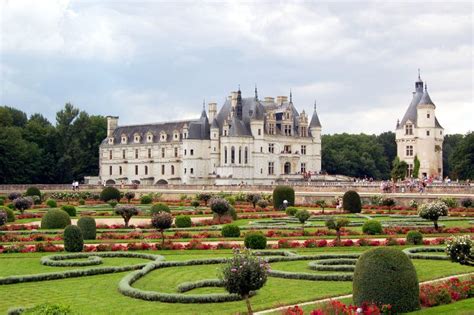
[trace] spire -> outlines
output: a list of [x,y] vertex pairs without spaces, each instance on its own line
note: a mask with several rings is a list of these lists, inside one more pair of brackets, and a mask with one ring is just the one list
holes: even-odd
[[418,104],[420,105],[423,104],[427,105],[431,105],[435,106],[435,105],[432,101],[428,93],[427,88],[427,84],[425,84],[424,91],[424,92]]
[[289,103],[292,104],[292,90],[290,89],[289,99]]
[[242,113],[243,108],[241,92],[240,88],[240,84],[239,83],[239,87],[237,95],[236,113],[237,119],[241,120],[243,116]]
[[255,84],[255,100],[258,100],[258,97],[257,84]]
[[418,68],[418,80],[421,81],[420,70],[420,68]]
[[314,111],[316,111],[316,99],[314,102]]
[[422,93],[423,91],[423,81],[421,79],[420,70],[418,67],[418,78],[416,82],[415,83],[415,91],[418,92]]
[[203,103],[202,110],[205,111],[205,99],[203,99]]
[[314,106],[314,110],[310,123],[309,127],[311,128],[313,127],[317,127],[321,128],[321,124],[319,118],[317,114],[316,107],[316,102],[315,100]]

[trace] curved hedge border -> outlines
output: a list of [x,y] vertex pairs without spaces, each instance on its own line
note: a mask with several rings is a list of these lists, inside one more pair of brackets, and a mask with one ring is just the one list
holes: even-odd
[[406,255],[412,259],[417,259],[438,260],[450,260],[450,258],[446,256],[434,255],[418,254],[420,253],[445,252],[444,248],[436,247],[416,247],[414,248],[408,248],[403,250],[403,251]]
[[308,265],[309,269],[319,271],[333,271],[350,272],[354,272],[355,268],[355,265],[357,261],[356,259],[328,259],[326,260],[319,260],[311,262]]
[[[63,257],[68,255],[64,255],[46,256],[41,258],[41,264],[48,266],[66,267],[77,266],[86,266],[99,265],[103,263],[101,257],[97,256],[92,256],[88,254],[81,254],[81,257],[76,256],[72,257]],[[64,261],[67,259],[79,259],[77,258],[87,258],[87,261]]]
[[192,290],[197,288],[208,287],[223,287],[224,284],[222,280],[218,279],[204,279],[206,280],[202,280],[191,282],[185,282],[180,284],[177,289],[179,293],[184,293]]

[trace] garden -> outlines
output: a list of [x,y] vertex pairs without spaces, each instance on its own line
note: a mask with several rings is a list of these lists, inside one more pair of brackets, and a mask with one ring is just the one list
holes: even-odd
[[165,314],[225,314],[266,312],[272,314],[392,314],[404,312],[424,313],[467,314],[474,307],[472,234],[474,230],[474,206],[472,200],[446,198],[418,205],[415,199],[408,206],[398,205],[396,200],[379,195],[364,199],[357,192],[349,191],[331,200],[316,200],[308,204],[295,204],[295,192],[290,186],[276,186],[272,195],[253,193],[229,193],[184,195],[174,200],[166,199],[159,193],[139,195],[133,191],[121,191],[108,186],[99,194],[88,192],[65,192],[43,193],[35,187],[0,197],[0,290],[6,298],[0,302],[0,312],[14,314],[120,314],[161,312]]

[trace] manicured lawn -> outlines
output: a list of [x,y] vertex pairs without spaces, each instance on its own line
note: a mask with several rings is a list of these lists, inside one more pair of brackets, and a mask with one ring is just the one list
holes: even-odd
[[[49,281],[4,285],[0,286],[0,295],[9,297],[0,301],[0,313],[4,313],[9,307],[20,306],[29,306],[45,302],[68,304],[81,314],[149,314],[153,313],[172,314],[233,314],[247,310],[243,301],[221,303],[191,304],[175,304],[144,301],[123,296],[117,289],[119,280],[128,272]],[[257,309],[261,310],[285,304],[292,304],[351,293],[352,282],[291,280],[270,277],[266,285],[252,300],[252,305]],[[202,265],[200,266],[172,267],[155,270],[134,284],[135,288],[163,292],[177,292],[176,288],[180,283],[188,281],[217,278],[220,265]],[[71,269],[87,268],[89,267],[52,267],[42,266],[39,262],[40,257],[49,254],[41,253],[29,254],[1,254],[0,259],[0,276],[33,274]],[[413,260],[421,281],[461,273],[472,272],[472,268],[444,261]],[[216,257],[225,257],[231,254],[231,250],[196,251],[166,251],[146,252],[164,255],[167,260],[181,260]],[[315,272],[307,268],[308,261],[273,262],[272,269],[298,272]],[[329,248],[299,249],[297,253],[306,254],[331,253],[348,253],[361,252],[367,248]],[[126,258],[104,258],[105,266],[132,264],[145,262],[146,260]],[[200,294],[224,291],[220,288],[200,288],[186,294]]]

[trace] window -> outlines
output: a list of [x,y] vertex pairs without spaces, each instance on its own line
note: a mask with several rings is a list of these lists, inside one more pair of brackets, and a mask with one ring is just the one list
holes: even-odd
[[112,166],[109,166],[109,175],[112,175]]
[[440,135],[442,135],[442,131],[440,131]]
[[165,158],[165,148],[162,148],[161,150],[161,154],[162,158]]
[[239,148],[238,163],[241,164],[242,164],[242,149],[240,146]]
[[140,137],[136,135],[134,138],[134,142],[137,143],[141,142],[140,141]]
[[261,129],[258,129],[258,135],[261,135]]
[[301,145],[301,153],[302,155],[306,155],[306,145]]
[[150,134],[148,134],[147,138],[147,142],[150,142],[148,143],[152,142],[153,138],[154,137]]
[[428,129],[426,132],[427,137],[428,136],[430,136],[430,131]]
[[303,137],[307,136],[307,127],[302,126],[300,130],[300,136]]
[[274,143],[269,143],[268,148],[269,153],[274,153]]
[[260,147],[260,152],[263,153],[263,147]]
[[148,175],[148,166],[144,166],[144,174],[147,175]]
[[408,164],[407,173],[408,177],[412,177],[413,173],[413,164]]
[[135,158],[138,159],[139,155],[139,150],[137,149],[135,149]]
[[110,150],[109,153],[109,158],[111,161],[112,157],[112,150]]
[[406,133],[404,134],[409,135],[413,135],[413,126],[411,124],[407,124],[405,127],[405,131]]
[[227,148],[225,145],[224,150],[224,164],[227,164],[227,159],[228,161],[227,156]]
[[124,150],[122,150],[122,158],[125,159],[126,157],[126,151]]
[[306,163],[301,163],[300,171],[302,175],[303,174],[306,173]]
[[284,125],[284,135],[289,136],[291,136],[291,125]]
[[127,139],[126,136],[122,136],[121,138],[121,142],[122,144],[126,144],[127,143]]
[[284,148],[284,153],[291,153],[291,145],[285,145]]
[[171,165],[171,175],[174,175],[175,174],[175,170],[174,165]]
[[165,173],[165,165],[161,165],[161,174],[164,175]]
[[244,156],[244,163],[247,164],[248,164],[248,147],[245,147]]
[[231,164],[234,164],[235,162],[235,149],[233,145],[231,148]]
[[429,119],[430,118],[430,114],[428,112],[427,114],[427,118]]
[[274,175],[274,162],[269,162],[268,165],[268,175]]
[[412,145],[408,145],[407,147],[406,145],[406,156],[413,156],[413,147]]
[[109,144],[113,144],[114,140],[113,138],[109,138]]
[[148,158],[151,158],[152,156],[152,151],[150,147],[148,150]]
[[187,152],[186,148],[185,150],[184,148],[184,154],[186,157]]
[[119,175],[123,175],[121,174],[123,173],[122,166],[119,166]]
[[138,165],[135,165],[135,175],[138,175]]
[[194,172],[193,173],[193,168],[190,168],[190,173],[193,174]]
[[275,133],[275,126],[272,122],[268,127],[269,127],[269,133],[270,135],[274,135]]
[[194,154],[194,150],[192,149],[190,149],[190,155],[193,156]]
[[184,174],[188,173],[187,172],[187,169],[185,167],[184,169]]
[[174,149],[174,156],[177,157],[178,157],[178,149],[176,146]]

